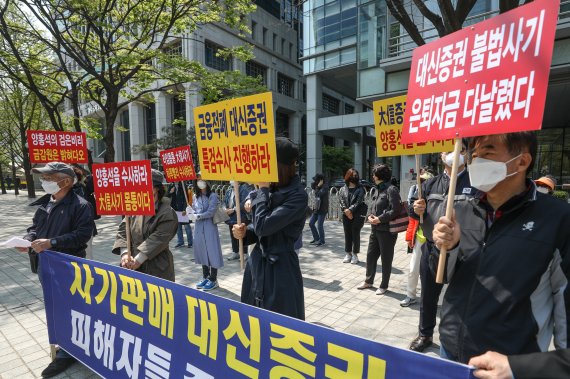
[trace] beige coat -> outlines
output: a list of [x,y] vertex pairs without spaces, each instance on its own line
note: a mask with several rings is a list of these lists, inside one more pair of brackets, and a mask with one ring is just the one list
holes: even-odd
[[[177,215],[170,205],[170,199],[164,197],[160,202],[157,210],[155,216],[131,216],[130,223],[133,256],[140,254],[144,255],[147,259],[140,267],[137,271],[172,281],[175,281],[175,274],[173,256],[169,249],[169,243],[176,233],[178,225]],[[127,247],[126,241],[125,220],[123,220],[120,225],[113,248],[113,253],[120,254],[121,250]]]

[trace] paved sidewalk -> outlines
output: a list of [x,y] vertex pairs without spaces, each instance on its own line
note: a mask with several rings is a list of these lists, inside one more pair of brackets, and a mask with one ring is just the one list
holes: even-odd
[[[325,224],[326,245],[318,248],[310,246],[311,234],[307,223],[303,236],[304,246],[299,254],[304,280],[306,316],[307,321],[327,326],[343,332],[371,339],[393,346],[406,348],[417,333],[419,318],[419,305],[415,304],[408,308],[399,307],[399,302],[404,298],[409,261],[402,232],[397,241],[389,292],[384,296],[376,296],[373,290],[356,290],[357,286],[363,282],[365,274],[365,262],[354,265],[341,263],[344,256],[344,241],[342,223],[328,220]],[[50,362],[48,341],[42,292],[36,275],[30,272],[27,254],[21,254],[12,249],[0,249],[0,348],[3,353],[0,357],[0,378],[39,378],[41,372]],[[0,242],[14,236],[22,236],[31,222],[35,208],[26,205],[32,201],[25,196],[16,196],[12,194],[0,195]],[[100,234],[94,239],[94,260],[114,264],[118,263],[117,257],[110,252],[120,217],[104,217],[96,222]],[[201,278],[201,268],[190,261],[194,251],[186,247],[175,249],[176,237],[171,243],[176,269],[176,283],[191,286]],[[242,278],[238,261],[231,261],[219,270],[220,287],[210,293],[239,301]],[[80,364],[76,364],[57,378],[97,378],[97,374]],[[231,249],[228,227],[222,224],[219,228],[223,250],[227,257]],[[360,260],[364,261],[371,227],[367,224],[362,231]],[[426,354],[438,357],[439,350],[437,329],[433,345]],[[379,264],[376,286],[381,277],[381,268]]]

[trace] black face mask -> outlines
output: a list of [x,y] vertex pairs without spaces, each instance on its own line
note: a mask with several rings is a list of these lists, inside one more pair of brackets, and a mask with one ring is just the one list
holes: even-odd
[[357,177],[352,177],[348,180],[351,182],[355,184],[358,184],[359,182],[359,178]]

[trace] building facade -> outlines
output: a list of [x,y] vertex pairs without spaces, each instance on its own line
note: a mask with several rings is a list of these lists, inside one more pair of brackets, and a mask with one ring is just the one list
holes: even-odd
[[[252,33],[249,37],[241,37],[233,30],[221,24],[207,24],[195,31],[173,39],[165,48],[165,52],[199,62],[208,69],[221,71],[236,70],[253,77],[261,76],[265,85],[273,94],[275,125],[277,135],[285,135],[298,142],[303,143],[305,110],[304,91],[304,79],[299,58],[300,52],[299,47],[301,22],[298,10],[290,0],[257,0],[258,9],[247,17]],[[154,103],[133,102],[120,111],[115,126],[115,161],[124,161],[150,158],[156,155],[143,152],[133,152],[134,147],[151,143],[157,138],[162,137],[168,128],[193,127],[193,109],[202,103],[194,83],[186,83],[170,89],[169,93],[162,91],[154,91]],[[225,59],[215,55],[219,49],[241,45],[247,42],[254,46],[254,59],[245,63],[235,58]],[[95,159],[102,157],[105,151],[105,143],[101,140],[89,140]],[[102,117],[101,112],[90,103],[82,104],[82,116]]]
[[[304,45],[302,61],[307,87],[307,177],[321,171],[322,164],[321,147],[324,139],[330,136],[350,142],[354,150],[355,166],[366,172],[377,159],[374,141],[372,103],[380,99],[406,94],[410,71],[412,51],[416,46],[400,24],[392,17],[384,0],[309,0],[304,3]],[[570,96],[570,0],[562,0],[560,10],[542,130],[538,132],[539,140],[539,152],[532,177],[537,177],[547,173],[558,179],[558,184],[570,183],[570,110],[564,104]],[[498,14],[498,0],[478,0],[463,26],[476,23]],[[415,160],[412,156],[395,158],[390,161],[394,172],[401,179],[403,192],[411,182],[410,169],[415,168]],[[354,105],[355,114],[332,115],[326,109],[325,96],[335,96],[341,103]],[[418,9],[410,8],[424,39],[428,42],[438,38],[436,30],[428,20],[423,19]],[[424,3],[432,10],[437,10],[437,2],[430,0]],[[405,2],[406,7],[413,7],[413,2]]]

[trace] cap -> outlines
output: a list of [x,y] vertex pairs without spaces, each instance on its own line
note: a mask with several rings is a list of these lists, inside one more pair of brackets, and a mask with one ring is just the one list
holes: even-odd
[[534,181],[538,185],[542,185],[547,187],[552,191],[554,191],[555,187],[555,183],[554,182],[551,178],[546,177],[542,177]]
[[155,169],[152,169],[152,179],[153,185],[162,185],[164,180],[164,175],[159,171]]
[[76,178],[76,175],[72,167],[68,164],[60,162],[51,162],[40,168],[33,168],[31,172],[38,174],[48,174],[61,173],[69,176],[72,178]]
[[425,172],[420,175],[420,179],[428,180],[429,179],[433,178],[433,175],[432,174],[428,172]]
[[278,163],[281,163],[287,165],[292,165],[298,160],[299,156],[299,151],[298,146],[294,143],[288,138],[284,137],[276,137],[276,145],[277,159]]

